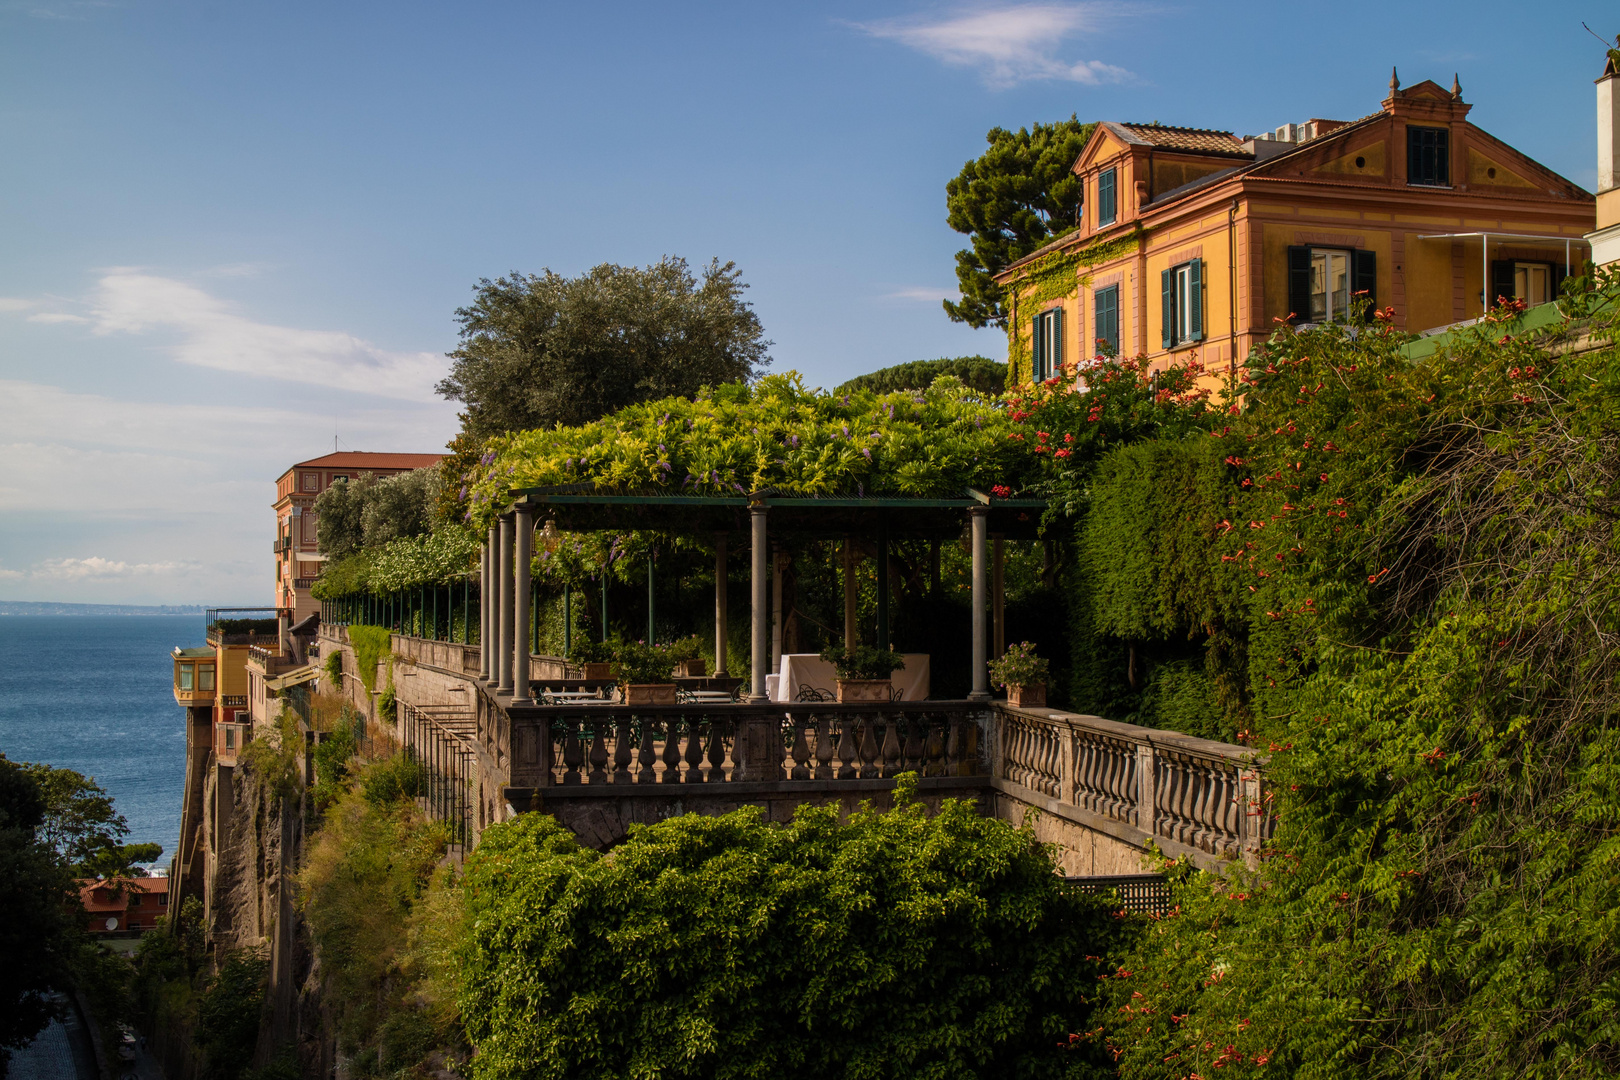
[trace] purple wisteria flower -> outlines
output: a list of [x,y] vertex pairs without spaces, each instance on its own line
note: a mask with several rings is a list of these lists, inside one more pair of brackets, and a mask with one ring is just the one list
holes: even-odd
[[850,437],[850,427],[845,423],[842,427],[842,432],[844,437],[846,438]]
[[872,457],[871,452],[869,448],[862,448],[861,452],[865,457],[869,462]]
[[789,442],[792,447],[797,448],[799,444],[799,437],[795,434],[789,436]]
[[463,501],[467,500],[468,490],[464,484],[460,489],[458,497],[458,501]]

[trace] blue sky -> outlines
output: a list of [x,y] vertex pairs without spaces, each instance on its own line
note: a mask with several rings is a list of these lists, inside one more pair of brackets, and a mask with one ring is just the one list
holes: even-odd
[[480,277],[548,268],[571,275],[601,262],[645,264],[667,254],[737,261],[783,369],[823,385],[905,359],[1005,351],[999,334],[950,324],[938,303],[954,286],[953,254],[966,240],[945,226],[943,184],[980,151],[986,129],[1065,117],[1165,122],[1251,133],[1315,116],[1348,120],[1377,110],[1394,63],[1405,83],[1459,76],[1475,122],[1588,189],[1595,185],[1594,79],[1603,53],[1579,22],[1611,35],[1620,29],[1611,3],[1551,4],[1529,20],[1511,4],[805,4],[195,3],[136,0],[0,0],[0,598],[121,602],[268,602],[274,478],[289,464],[331,449],[437,450],[456,429],[454,409],[430,391],[455,340],[454,312]]

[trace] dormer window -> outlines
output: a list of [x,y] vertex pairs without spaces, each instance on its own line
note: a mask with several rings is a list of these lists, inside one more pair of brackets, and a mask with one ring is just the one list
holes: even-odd
[[1098,180],[1097,209],[1097,225],[1099,228],[1115,223],[1117,216],[1117,199],[1116,194],[1117,174],[1115,169],[1108,169],[1099,174]]
[[1409,185],[1450,186],[1449,159],[1449,129],[1443,128],[1408,126],[1407,131],[1408,150],[1407,175]]

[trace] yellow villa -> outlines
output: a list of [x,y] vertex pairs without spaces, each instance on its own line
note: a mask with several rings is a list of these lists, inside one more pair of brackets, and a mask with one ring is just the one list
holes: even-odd
[[996,279],[1008,290],[1009,356],[1017,382],[1052,377],[1066,363],[1107,350],[1146,357],[1156,368],[1197,358],[1212,374],[1223,374],[1284,322],[1300,324],[1342,319],[1359,293],[1391,312],[1395,327],[1419,333],[1477,317],[1501,295],[1539,304],[1555,298],[1564,275],[1584,265],[1595,220],[1594,196],[1469,122],[1460,89],[1425,81],[1404,90],[1394,76],[1379,112],[1355,121],[1311,120],[1245,139],[1228,132],[1148,124],[1101,122],[1072,167],[1086,186],[1080,227],[1005,269]]

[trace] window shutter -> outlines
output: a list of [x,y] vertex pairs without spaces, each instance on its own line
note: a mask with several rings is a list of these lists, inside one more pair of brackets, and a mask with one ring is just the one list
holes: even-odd
[[1189,266],[1189,294],[1184,300],[1189,306],[1190,320],[1190,341],[1201,341],[1204,336],[1203,318],[1204,302],[1202,283],[1202,258],[1192,260]]
[[1516,294],[1515,281],[1515,264],[1513,260],[1492,260],[1491,265],[1491,277],[1490,288],[1485,300],[1485,309],[1488,310],[1496,306],[1499,297],[1512,299]]
[[1353,291],[1364,292],[1369,312],[1377,306],[1376,282],[1377,278],[1376,267],[1376,253],[1371,251],[1357,250],[1352,253],[1353,265]]
[[1306,322],[1309,316],[1311,297],[1311,252],[1308,246],[1291,246],[1287,249],[1288,269],[1288,304],[1293,322]]
[[1042,378],[1041,370],[1043,361],[1042,316],[1036,315],[1033,320],[1032,327],[1031,382],[1039,382]]
[[1161,271],[1162,305],[1162,344],[1165,349],[1169,349],[1173,344],[1174,317],[1173,276],[1170,270]]
[[1566,276],[1563,264],[1559,263],[1551,263],[1550,288],[1551,299],[1556,301],[1561,299],[1561,288]]
[[1048,377],[1058,375],[1062,372],[1064,336],[1064,309],[1060,307],[1051,312],[1052,326],[1052,345],[1049,363]]

